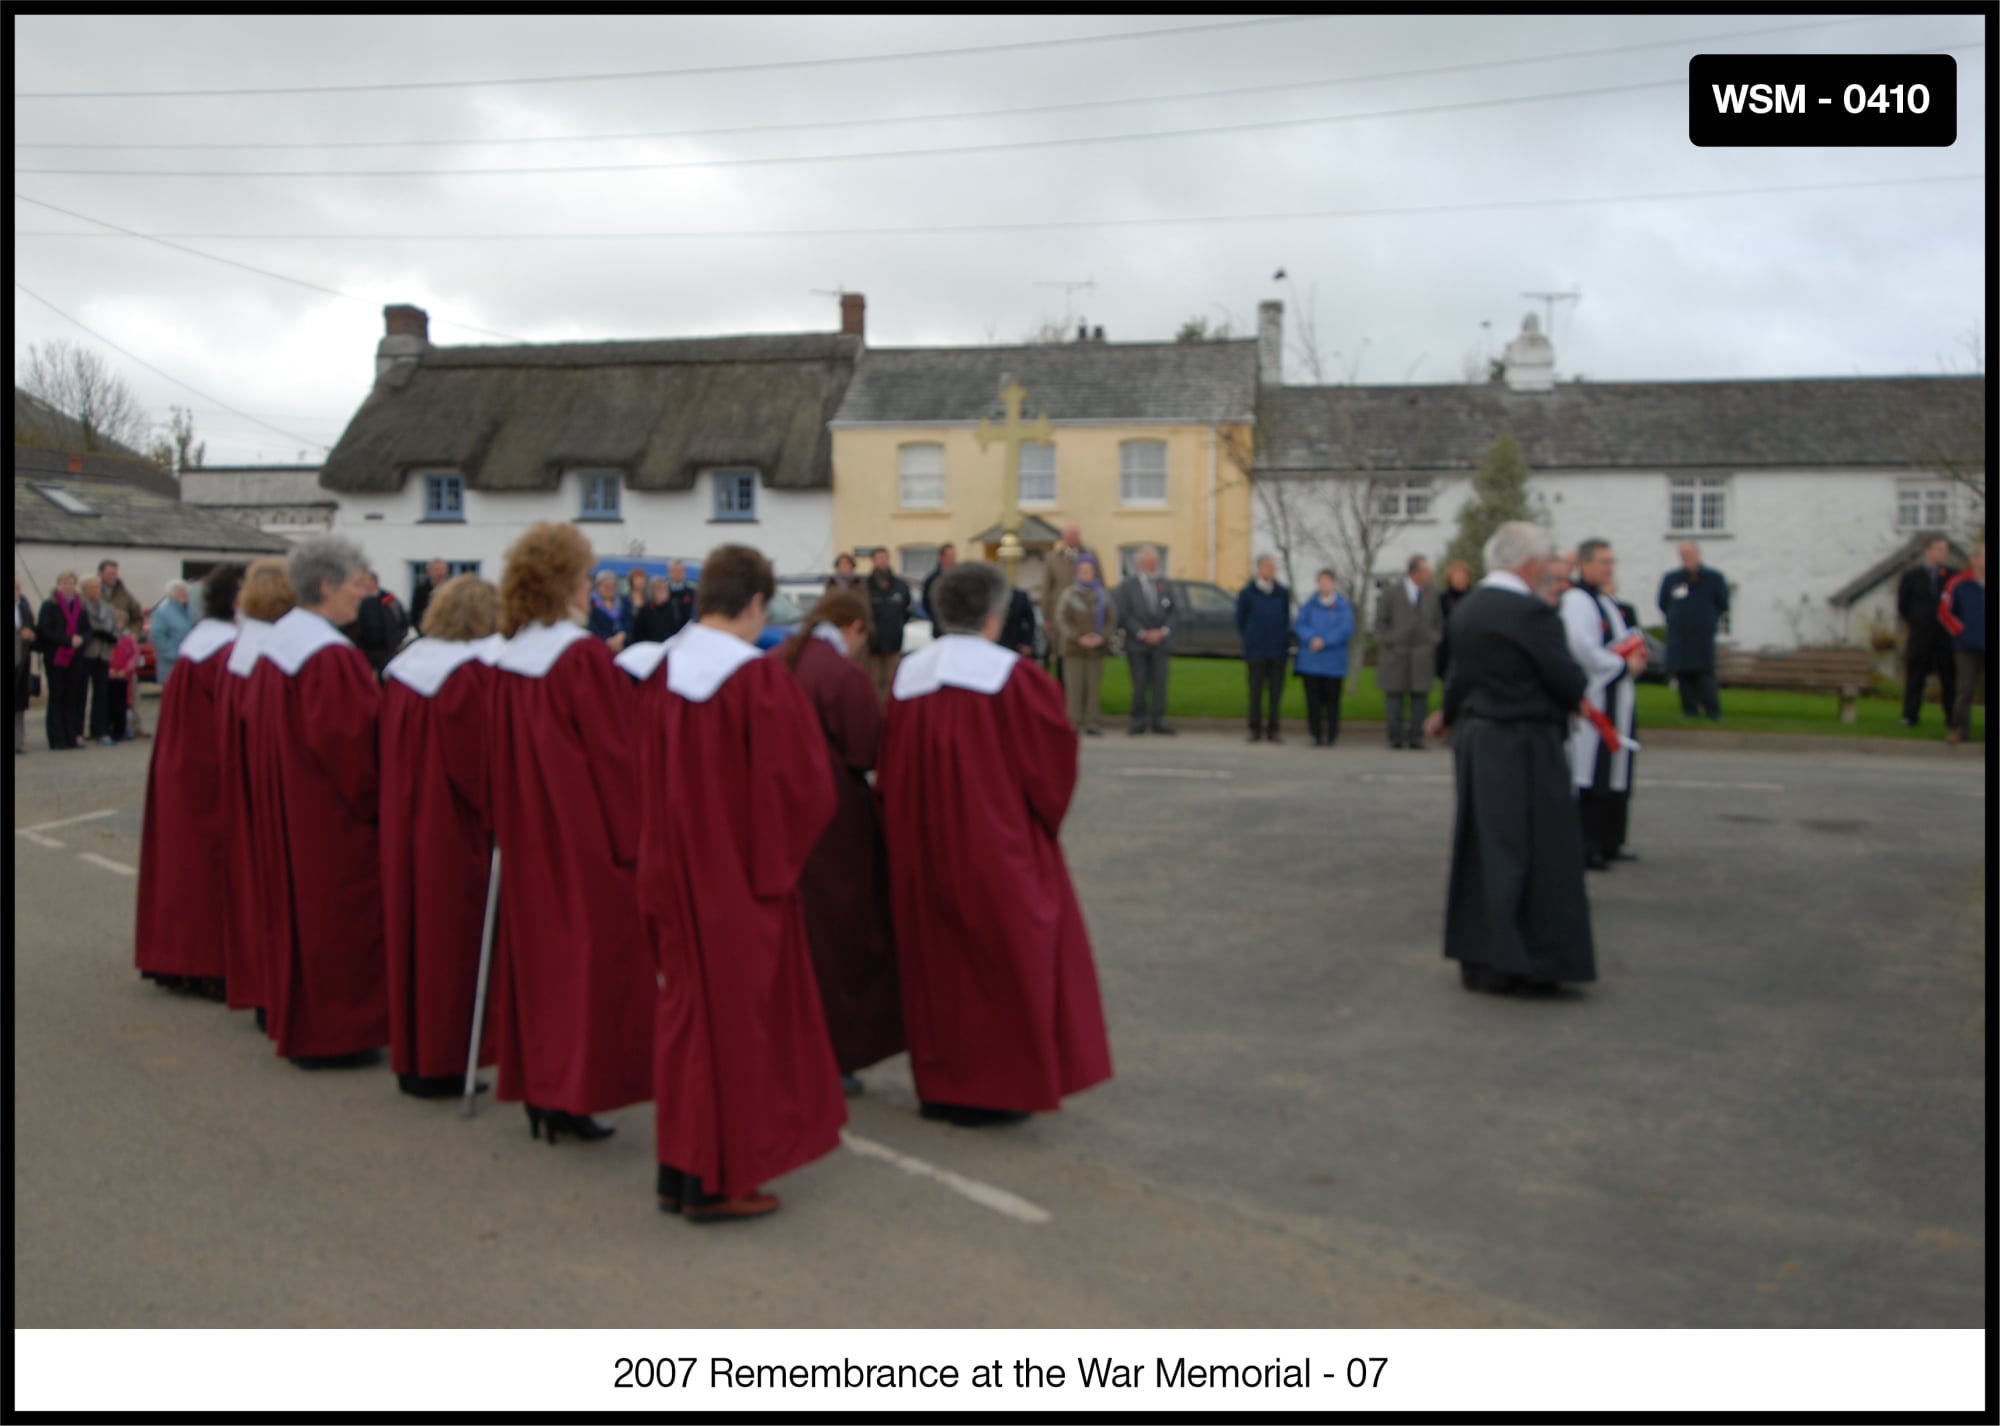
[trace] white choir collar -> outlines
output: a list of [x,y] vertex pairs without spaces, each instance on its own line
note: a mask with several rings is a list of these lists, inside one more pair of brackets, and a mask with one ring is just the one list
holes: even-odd
[[270,623],[245,616],[232,648],[227,667],[229,673],[246,679],[250,677],[274,626]]
[[523,626],[502,647],[494,661],[495,666],[506,672],[537,678],[545,676],[564,652],[577,641],[592,637],[586,630],[566,620],[558,623],[535,623]]
[[950,634],[937,639],[900,663],[893,685],[893,697],[901,702],[921,697],[948,686],[986,695],[997,694],[1008,680],[1020,655],[976,635]]
[[723,684],[746,664],[758,659],[762,652],[756,646],[737,637],[697,623],[687,627],[672,641],[672,656],[667,663],[667,685],[670,691],[691,702],[704,702],[713,697]]
[[289,677],[295,676],[308,660],[326,648],[341,644],[352,646],[343,634],[322,615],[302,607],[296,607],[272,626],[261,654]]
[[504,641],[496,635],[474,641],[451,641],[428,637],[416,640],[393,659],[384,670],[384,677],[395,679],[423,697],[434,697],[457,670],[469,662],[493,663]]
[[1496,570],[1486,574],[1480,582],[1481,587],[1493,587],[1532,597],[1532,593],[1525,581],[1512,571],[1506,570]]
[[813,635],[829,645],[844,659],[851,658],[844,634],[837,627],[830,623],[822,623],[814,627]]
[[237,638],[238,630],[232,622],[203,618],[188,634],[181,645],[176,658],[195,664],[201,663]]
[[630,645],[614,658],[614,663],[637,682],[644,682],[656,672],[670,650],[677,645],[690,625],[666,641],[649,641]]

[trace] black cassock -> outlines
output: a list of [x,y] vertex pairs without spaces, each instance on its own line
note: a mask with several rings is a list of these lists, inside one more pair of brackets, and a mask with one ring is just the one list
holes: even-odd
[[1568,652],[1563,625],[1552,608],[1512,583],[1484,583],[1460,602],[1451,619],[1452,659],[1442,706],[1456,766],[1457,808],[1443,954],[1465,966],[1542,983],[1592,981],[1595,971],[1579,821],[1565,745],[1568,717],[1584,693],[1587,677]]

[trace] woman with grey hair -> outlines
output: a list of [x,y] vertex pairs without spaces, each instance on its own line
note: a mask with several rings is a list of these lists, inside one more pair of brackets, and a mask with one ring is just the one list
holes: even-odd
[[266,1025],[280,1053],[304,1069],[371,1063],[388,1039],[384,921],[380,884],[377,741],[380,689],[368,660],[341,632],[369,592],[368,569],[360,548],[342,536],[318,536],[300,543],[291,554],[288,573],[299,604],[270,628],[245,696],[252,830],[265,879],[260,898]]
[[165,595],[149,615],[148,626],[156,660],[156,684],[164,692],[182,644],[197,622],[195,614],[190,606],[188,586],[182,579],[169,582]]

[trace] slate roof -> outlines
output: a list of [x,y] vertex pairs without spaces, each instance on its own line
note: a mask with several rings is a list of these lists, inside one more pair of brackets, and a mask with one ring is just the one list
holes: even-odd
[[[61,475],[21,466],[17,459],[14,475],[13,529],[15,542],[79,545],[94,549],[151,548],[281,554],[292,548],[284,539],[120,480]],[[38,492],[36,485],[46,485],[66,491],[99,513],[94,516],[69,513]]]
[[414,467],[455,469],[473,490],[554,490],[564,468],[587,466],[621,471],[630,489],[688,491],[700,469],[722,465],[754,467],[772,489],[825,489],[831,486],[831,442],[826,426],[848,386],[861,338],[813,333],[678,340],[429,348],[379,380],[323,463],[321,487],[346,494],[397,491]]
[[1028,391],[1024,419],[1046,413],[1051,419],[1218,424],[1248,423],[1255,412],[1258,361],[1254,340],[1192,343],[1077,343],[963,348],[872,348],[867,351],[835,419],[836,426],[860,424],[969,423],[1002,414],[997,394],[1009,375]]
[[103,453],[78,455],[62,449],[17,445],[13,448],[15,472],[38,471],[66,480],[78,475],[93,478],[118,480],[153,492],[171,500],[179,499],[178,479],[172,474],[142,457]]
[[1983,377],[1898,377],[1648,383],[1571,383],[1545,393],[1517,393],[1500,386],[1288,387],[1266,394],[1259,411],[1259,471],[1275,473],[1347,469],[1347,422],[1361,463],[1375,471],[1476,471],[1488,445],[1503,429],[1514,432],[1531,471],[1697,468],[1892,466],[1922,464],[1933,450],[1955,450],[1976,460],[1983,437]]
[[[82,422],[17,386],[14,390],[14,428],[16,439],[33,438],[36,447],[63,451],[82,450],[86,442]],[[117,441],[100,437],[101,454],[144,461],[145,453]]]

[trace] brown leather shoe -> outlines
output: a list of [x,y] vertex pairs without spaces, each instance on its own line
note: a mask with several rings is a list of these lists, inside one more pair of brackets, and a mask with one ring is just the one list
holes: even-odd
[[735,1221],[768,1215],[780,1209],[780,1201],[777,1196],[760,1192],[712,1203],[683,1202],[681,1213],[687,1221],[698,1223]]

